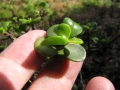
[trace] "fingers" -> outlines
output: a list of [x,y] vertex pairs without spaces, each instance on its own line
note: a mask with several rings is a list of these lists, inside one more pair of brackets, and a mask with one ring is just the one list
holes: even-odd
[[1,56],[8,58],[15,61],[16,63],[21,64],[23,63],[26,58],[27,60],[27,57],[33,57],[33,54],[36,55],[34,48],[34,43],[37,38],[41,36],[44,36],[45,34],[45,32],[44,31],[36,30],[35,31],[31,31],[24,35],[19,38],[12,43],[6,50],[1,53]]
[[29,90],[71,90],[71,89],[76,78],[82,66],[82,62],[74,62],[67,60],[55,60],[48,63],[48,64],[43,70],[37,78],[30,87]]
[[85,90],[115,90],[115,89],[112,83],[107,79],[103,77],[98,76],[100,77],[95,77],[89,81],[89,82]]
[[[45,32],[40,30],[33,30],[35,31],[31,31],[23,35],[16,40],[4,51],[0,54],[0,90],[20,90],[24,85],[27,81],[32,75],[39,66],[40,68],[40,66],[43,61],[43,57],[39,56],[34,49],[34,44],[35,40],[39,37],[45,36]],[[9,88],[10,89],[5,89],[5,88]],[[7,85],[8,87],[5,86]]]

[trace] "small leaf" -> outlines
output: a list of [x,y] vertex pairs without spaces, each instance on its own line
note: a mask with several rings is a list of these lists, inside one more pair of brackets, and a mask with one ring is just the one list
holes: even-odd
[[59,26],[55,29],[57,30],[55,30],[57,35],[62,37],[68,39],[71,33],[71,27],[70,29],[69,25],[62,23],[63,24],[59,24]]
[[92,39],[94,43],[98,43],[98,40],[100,40],[96,37],[92,37]]
[[91,22],[93,23],[87,23],[87,25],[82,26],[88,30],[95,30],[97,26],[97,23],[95,22]]
[[35,42],[34,45],[34,46],[38,53],[42,55],[42,56],[49,57],[55,56],[57,54],[57,50],[54,48],[50,46],[41,46],[42,42],[46,39],[43,37],[38,38]]
[[13,17],[13,20],[17,20],[18,17]]
[[56,25],[51,26],[47,31],[46,33],[47,37],[53,36],[57,36],[56,31],[55,31],[59,25],[60,24],[56,24]]
[[46,2],[42,2],[38,5],[43,8],[47,6],[47,3]]
[[65,18],[64,18],[63,22],[67,24],[71,27],[71,33],[70,37],[73,37],[78,35],[82,32],[82,28],[79,24],[75,22],[71,19],[67,17]]
[[35,48],[40,46],[45,39],[45,37],[41,37],[39,38],[35,41],[34,46]]
[[95,30],[97,26],[97,23],[96,22],[92,22],[91,25],[91,30]]
[[71,37],[73,37],[78,35],[82,32],[82,28],[79,24],[74,22],[74,26],[71,28],[73,29],[71,33]]
[[83,44],[83,40],[75,37],[74,37],[70,39],[69,38],[68,43],[80,44]]
[[34,14],[36,15],[33,16],[37,17],[38,16],[40,11],[38,10],[34,10]]
[[4,33],[4,28],[2,26],[0,29],[0,33],[4,34],[2,33]]
[[32,19],[31,18],[27,19],[21,19],[23,18],[19,19],[19,21],[23,24],[27,24],[31,23]]
[[36,18],[31,20],[30,24],[32,25],[37,23],[40,22],[41,18],[42,17],[38,17]]
[[92,29],[91,28],[91,23],[88,23],[82,27],[86,28],[88,30]]
[[7,21],[5,22],[4,22],[2,26],[4,27],[2,28],[8,28],[10,26],[11,22],[12,21]]
[[36,47],[38,53],[42,55],[43,56],[48,57],[52,57],[56,55],[57,54],[57,50],[51,46],[38,46],[40,47]]
[[80,45],[76,44],[69,44],[65,46],[64,51],[64,55],[69,59],[72,61],[79,62],[79,61],[83,61],[84,60],[86,56],[86,52],[84,48]]
[[46,38],[42,43],[42,45],[48,45],[46,46],[53,45],[63,45],[67,44],[67,42],[68,40],[59,36],[53,36]]
[[17,26],[13,27],[16,32],[20,33],[22,30],[20,30],[20,26],[15,25]]
[[65,18],[64,18],[63,22],[67,24],[72,27],[74,26],[74,21],[71,19],[67,17]]

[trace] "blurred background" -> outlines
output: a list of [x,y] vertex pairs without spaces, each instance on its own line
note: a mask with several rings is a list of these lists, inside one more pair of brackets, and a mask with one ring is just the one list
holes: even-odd
[[[90,79],[96,76],[103,76],[109,79],[114,85],[116,89],[116,90],[120,90],[120,37],[120,0],[0,0],[0,52],[1,52],[11,43],[17,38],[23,34],[31,30],[38,29],[46,30],[51,26],[58,23],[62,23],[63,18],[65,17],[69,17],[79,24],[83,27],[83,31],[81,35],[78,36],[83,39],[84,43],[84,44],[81,45],[86,49],[87,53],[87,56],[84,62],[82,69],[77,78],[73,86],[72,90],[84,90],[86,85]],[[37,70],[36,72],[26,84],[23,89],[24,90],[28,89],[27,88],[31,83],[34,79],[35,75],[36,76],[38,72]]]

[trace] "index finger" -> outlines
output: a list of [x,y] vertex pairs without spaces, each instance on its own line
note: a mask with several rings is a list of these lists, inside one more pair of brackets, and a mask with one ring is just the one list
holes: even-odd
[[34,49],[34,44],[35,40],[39,37],[41,37],[45,36],[45,31],[39,30],[33,30],[35,31],[31,31],[23,35],[16,40],[6,49],[0,54],[0,90],[3,90],[4,87],[4,90],[20,90],[29,79],[38,67],[40,67],[40,66],[43,61],[43,57],[39,55],[38,54]]

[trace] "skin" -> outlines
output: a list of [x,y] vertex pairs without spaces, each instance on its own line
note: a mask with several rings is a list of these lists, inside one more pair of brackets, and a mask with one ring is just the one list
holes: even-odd
[[[40,56],[35,50],[34,48],[34,44],[35,40],[39,37],[45,36],[46,32],[42,30],[33,30],[35,31],[31,31],[23,35],[17,39],[2,52],[0,54],[0,90],[21,90],[22,88],[25,84],[30,78],[33,74],[40,66],[44,60],[44,57]],[[29,90],[71,90],[71,89],[76,78],[82,66],[83,62],[74,62],[67,60],[51,60],[42,71],[38,76],[36,79],[28,89]],[[113,85],[108,79],[99,76],[92,79],[90,81],[86,87],[86,90],[115,90]]]

